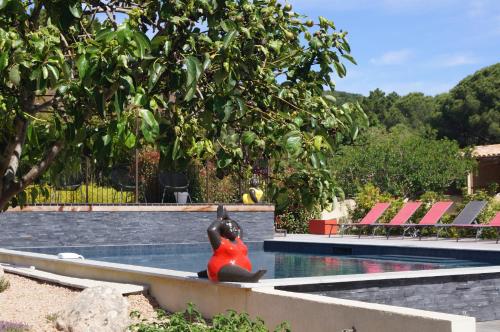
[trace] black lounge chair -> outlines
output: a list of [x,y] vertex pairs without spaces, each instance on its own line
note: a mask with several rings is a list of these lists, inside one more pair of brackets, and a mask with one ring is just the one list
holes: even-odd
[[487,204],[487,201],[472,201],[467,203],[463,210],[456,217],[451,224],[435,224],[436,230],[436,237],[439,238],[439,233],[442,229],[446,230],[452,227],[460,228],[463,227],[469,227],[472,225],[477,224],[477,218],[478,216]]

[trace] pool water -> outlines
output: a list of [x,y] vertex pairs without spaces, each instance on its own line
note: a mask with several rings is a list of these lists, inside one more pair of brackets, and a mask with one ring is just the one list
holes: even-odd
[[[249,256],[252,262],[253,269],[268,269],[264,278],[281,278],[355,274],[401,271],[425,270],[445,268],[485,266],[490,264],[480,262],[450,258],[439,258],[415,256],[381,255],[365,255],[361,256],[349,255],[332,255],[310,254],[283,252],[273,252],[265,251],[261,248],[250,248]],[[150,253],[143,252],[139,253],[103,254],[94,254],[84,255],[88,259],[110,262],[193,272],[197,272],[204,269],[212,253],[209,248],[197,249],[198,250],[170,252],[167,250],[161,254],[157,251]]]

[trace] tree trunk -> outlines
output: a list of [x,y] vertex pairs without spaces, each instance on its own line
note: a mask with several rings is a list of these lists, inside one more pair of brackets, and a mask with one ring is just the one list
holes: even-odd
[[13,197],[22,191],[46,171],[49,166],[53,163],[55,159],[62,150],[64,146],[63,141],[58,141],[50,148],[45,157],[39,164],[32,167],[31,170],[21,177],[20,181],[12,182],[8,188],[4,188],[4,191],[0,195],[0,211],[3,211],[8,205],[8,204]]

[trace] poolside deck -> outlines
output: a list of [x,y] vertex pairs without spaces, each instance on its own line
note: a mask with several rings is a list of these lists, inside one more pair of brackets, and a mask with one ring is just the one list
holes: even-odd
[[289,234],[286,236],[276,236],[272,241],[308,242],[313,243],[325,243],[338,244],[357,245],[414,247],[419,248],[446,249],[469,250],[480,250],[500,252],[500,242],[498,245],[495,240],[477,240],[468,238],[460,239],[457,243],[456,239],[448,239],[432,237],[419,239],[408,237],[404,239],[394,236],[388,239],[380,236],[373,237],[364,235],[360,238],[353,235],[347,235],[342,237],[337,235],[333,235],[329,239],[328,235],[293,234]]

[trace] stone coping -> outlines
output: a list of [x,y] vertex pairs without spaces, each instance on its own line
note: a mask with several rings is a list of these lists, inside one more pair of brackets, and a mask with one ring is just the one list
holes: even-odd
[[[194,203],[192,204],[129,204],[123,205],[101,204],[67,204],[29,205],[22,208],[18,207],[8,209],[7,212],[216,212],[219,204],[214,204]],[[223,204],[229,212],[274,212],[275,208],[273,204],[254,204],[250,205],[238,204]]]

